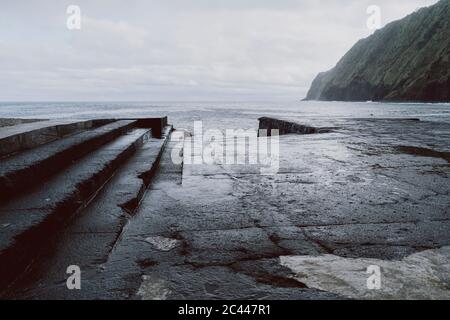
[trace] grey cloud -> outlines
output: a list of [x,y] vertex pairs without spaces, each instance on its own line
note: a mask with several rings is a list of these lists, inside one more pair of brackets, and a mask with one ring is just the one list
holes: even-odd
[[[344,53],[360,38],[371,34],[365,25],[367,5],[376,4],[382,8],[383,24],[402,17],[418,7],[434,3],[438,0],[401,0],[397,1],[379,0],[297,0],[223,0],[133,0],[129,1],[109,0],[50,1],[0,0],[0,100],[174,100],[299,99],[304,96],[313,78],[318,72],[331,68]],[[70,31],[65,28],[66,17],[65,10],[69,4],[78,4],[82,11],[82,30]]]

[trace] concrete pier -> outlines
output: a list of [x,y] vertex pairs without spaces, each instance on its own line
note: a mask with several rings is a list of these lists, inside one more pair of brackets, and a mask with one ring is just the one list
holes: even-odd
[[[284,120],[270,119],[270,127],[293,127],[300,131],[279,136],[279,170],[271,175],[262,175],[255,166],[241,164],[173,162],[173,154],[183,154],[184,160],[197,150],[190,148],[191,135],[187,132],[183,141],[171,141],[171,126],[162,126],[161,138],[156,138],[152,128],[144,128],[147,121],[127,119],[133,128],[71,164],[35,189],[4,203],[0,209],[1,251],[3,279],[15,280],[1,285],[3,298],[48,299],[401,299],[435,299],[449,297],[450,225],[450,188],[449,179],[450,125],[446,123],[419,121],[415,119],[371,119],[322,119],[304,124],[301,119]],[[367,268],[372,265],[380,265],[384,284],[379,291],[366,288]],[[82,290],[68,290],[66,268],[74,264],[80,266],[82,273]],[[316,128],[316,132],[305,133],[296,125]],[[318,135],[320,128],[332,129]]]

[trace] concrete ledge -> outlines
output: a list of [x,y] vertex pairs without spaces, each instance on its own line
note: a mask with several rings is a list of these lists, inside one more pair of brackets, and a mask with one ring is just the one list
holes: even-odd
[[[0,160],[0,202],[4,202],[16,196],[21,194],[28,189],[41,182],[78,159],[106,143],[116,138],[136,125],[136,121],[128,120],[114,122],[102,127],[84,132],[56,141],[49,143],[2,160]],[[81,124],[77,123],[75,124],[69,124],[61,129],[56,128],[59,126],[53,126],[51,130],[56,130],[62,132],[66,132]]]
[[268,136],[272,135],[271,134],[271,130],[279,130],[279,135],[292,134],[307,134],[326,133],[331,132],[331,128],[318,128],[300,124],[295,122],[291,122],[289,121],[265,117],[261,117],[263,118],[259,118],[259,130],[263,129],[268,130]]
[[[40,259],[52,239],[68,226],[73,224],[76,217],[90,211],[94,217],[99,215],[97,209],[102,208],[100,214],[110,214],[113,207],[115,212],[121,212],[115,226],[107,225],[115,230],[121,230],[123,222],[136,210],[157,169],[162,153],[173,127],[167,124],[167,117],[157,118],[88,120],[76,122],[45,121],[14,126],[0,131],[3,135],[0,139],[0,148],[4,147],[4,155],[0,160],[0,265],[0,297],[7,292],[10,285],[19,281],[34,262]],[[118,234],[112,233],[111,240],[117,240]],[[95,208],[86,208],[95,202]]]
[[164,130],[168,125],[168,118],[166,117],[161,117],[159,118],[139,118],[127,119],[130,120],[136,120],[137,122],[137,127],[144,128],[151,128],[152,130],[152,135],[156,138],[162,138],[163,134],[164,134]]
[[5,226],[0,234],[0,263],[2,267],[0,274],[0,288],[5,288],[25,270],[27,266],[34,258],[38,249],[45,245],[45,241],[61,230],[64,225],[80,210],[84,208],[90,202],[109,180],[117,169],[127,161],[150,137],[150,129],[134,129],[132,132],[101,148],[45,184],[40,189],[30,193],[0,209],[0,225]]
[[56,140],[73,133],[97,127],[113,122],[115,120],[104,119],[100,120],[91,120],[74,122],[73,120],[67,121],[52,120],[46,121],[41,121],[26,123],[0,128],[0,157],[6,156],[33,148]]
[[[47,261],[44,263],[50,263],[54,269],[58,266],[60,261],[68,261],[67,265],[73,263],[74,259],[83,271],[88,273],[99,263],[106,263],[115,245],[120,242],[120,236],[139,206],[158,169],[159,163],[166,145],[170,137],[172,126],[166,126],[163,130],[162,139],[151,138],[147,141],[117,171],[87,207],[82,209],[60,235],[49,234],[46,242],[51,244],[42,248],[36,244],[35,255],[41,257],[50,251],[51,261],[55,258],[59,261],[55,263]],[[15,287],[0,293],[1,299],[12,299],[16,298],[14,291]],[[21,274],[15,282],[13,287],[23,285],[22,280],[26,283],[26,275]],[[24,274],[28,274],[42,262],[38,258]],[[66,292],[72,298],[78,293]],[[74,251],[81,253],[74,258]],[[54,252],[55,245],[59,249]]]

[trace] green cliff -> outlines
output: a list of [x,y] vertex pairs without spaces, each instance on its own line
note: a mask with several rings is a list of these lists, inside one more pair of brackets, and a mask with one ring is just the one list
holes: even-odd
[[442,0],[435,5],[421,9],[403,19],[391,23],[367,38],[358,41],[333,69],[320,74],[315,78],[305,100],[345,101],[400,101],[435,102],[450,101],[450,0]]

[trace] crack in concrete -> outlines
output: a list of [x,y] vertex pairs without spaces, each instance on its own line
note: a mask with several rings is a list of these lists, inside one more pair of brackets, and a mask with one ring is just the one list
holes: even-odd
[[[183,266],[187,265],[192,267],[194,270],[215,267],[224,267],[230,269],[232,272],[239,273],[252,277],[256,282],[275,287],[290,288],[307,288],[306,285],[292,278],[293,274],[288,271],[289,275],[284,276],[280,275],[276,275],[265,271],[258,271],[254,269],[248,269],[240,266],[240,263],[247,262],[256,262],[265,260],[276,259],[276,261],[285,254],[281,253],[274,253],[272,254],[264,254],[245,257],[229,263],[197,263],[185,260],[183,264],[175,264],[175,266]],[[283,271],[288,272],[287,268]]]
[[[109,247],[110,248],[106,254],[103,260],[99,265],[103,265],[107,263],[112,253],[115,249],[121,240],[126,226],[129,222],[131,217],[134,216],[146,194],[150,186],[158,168],[164,151],[168,141],[170,138],[170,130],[166,135],[161,138],[164,140],[160,146],[160,148],[156,157],[148,170],[146,170],[138,174],[136,178],[140,179],[142,183],[137,195],[131,199],[122,204],[118,204],[118,207],[122,209],[123,214],[120,218],[120,222],[119,224],[120,230],[112,243]],[[131,158],[127,162],[122,165],[122,167],[131,162]]]
[[326,253],[331,253],[334,251],[330,248],[322,241],[321,240],[312,238],[304,228],[300,228],[301,231],[305,238],[309,241],[313,243],[315,243]]
[[[194,229],[177,229],[176,232],[200,232],[223,231],[228,231],[252,229],[269,229],[290,228],[294,227],[303,228],[314,228],[340,226],[350,226],[359,225],[363,226],[374,225],[384,225],[407,224],[413,224],[433,222],[443,222],[450,221],[450,218],[446,219],[417,220],[396,221],[388,222],[371,222],[361,223],[357,222],[341,223],[317,224],[292,224],[266,225],[262,225],[252,224],[248,226],[241,227],[235,228],[216,228]],[[165,233],[155,233],[154,235],[162,235]],[[144,234],[141,235],[144,236]]]

